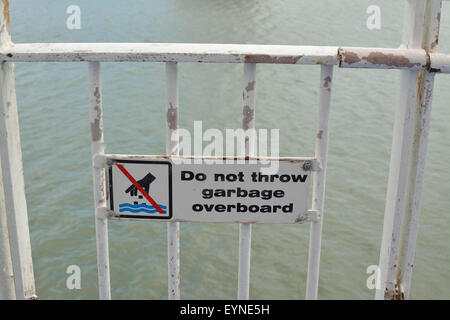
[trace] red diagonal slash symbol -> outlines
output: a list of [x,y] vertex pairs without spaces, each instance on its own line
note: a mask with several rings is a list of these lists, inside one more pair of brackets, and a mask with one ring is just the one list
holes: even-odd
[[118,164],[115,165],[119,168],[119,169],[129,180],[141,193],[153,206],[160,214],[165,214],[165,213],[153,199],[142,187],[131,175],[122,165]]

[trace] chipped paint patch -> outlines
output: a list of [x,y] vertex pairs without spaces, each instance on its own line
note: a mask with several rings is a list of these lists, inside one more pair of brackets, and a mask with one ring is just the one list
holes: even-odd
[[322,139],[323,130],[320,130],[317,134],[317,138],[320,139]]
[[96,115],[94,119],[94,122],[91,123],[91,130],[92,140],[95,141],[100,141],[102,137],[101,118],[102,120],[101,99],[101,95],[99,87],[96,87],[94,91],[95,103],[94,111],[96,112]]
[[270,55],[264,54],[256,54],[252,55],[246,55],[244,59],[246,63],[269,63],[290,64],[295,64],[303,57],[302,55],[296,56],[282,56],[274,57]]
[[250,124],[254,117],[254,110],[247,105],[245,105],[243,109],[243,130],[246,131],[250,128]]
[[169,130],[177,130],[178,120],[177,108],[173,107],[173,103],[169,103],[169,107],[166,114],[166,118]]
[[254,90],[255,89],[255,85],[256,81],[253,81],[249,82],[247,86],[245,88],[246,92],[249,92]]

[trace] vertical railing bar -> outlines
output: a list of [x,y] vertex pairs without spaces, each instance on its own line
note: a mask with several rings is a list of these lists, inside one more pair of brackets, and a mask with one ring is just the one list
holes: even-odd
[[[10,62],[2,62],[0,66],[0,150],[3,191],[4,201],[7,221],[3,221],[8,228],[9,248],[14,279],[15,299],[35,299],[35,288],[28,221],[27,207],[25,193],[22,156],[14,76],[14,64]],[[12,45],[10,33],[9,18],[9,8],[7,0],[0,0],[0,45],[2,49],[8,48]]]
[[394,297],[395,291],[395,279],[397,267],[401,225],[404,209],[406,193],[409,162],[409,155],[412,137],[415,94],[411,95],[418,80],[418,72],[412,71],[407,71],[402,76],[402,88],[401,92],[405,93],[404,101],[397,110],[394,123],[394,128],[388,184],[382,241],[380,252],[379,273],[381,286],[376,295],[376,299],[390,299]]
[[[411,157],[411,167],[409,175],[406,209],[402,231],[400,246],[399,270],[397,275],[404,298],[408,300],[409,296],[414,260],[419,221],[420,207],[420,203],[422,192],[425,166],[432,105],[432,98],[434,83],[435,73],[424,70],[421,73],[421,81],[419,84],[420,92],[416,109],[416,115],[415,126]],[[442,0],[435,0],[426,6],[426,16],[424,34],[422,45],[428,54],[436,51],[438,45]]]
[[310,300],[317,299],[320,262],[321,240],[322,234],[324,203],[326,176],[327,157],[328,151],[328,124],[330,108],[331,93],[331,89],[333,73],[333,66],[327,65],[321,65],[320,88],[318,124],[316,138],[315,157],[321,162],[321,170],[314,173],[314,180],[312,201],[312,210],[318,211],[319,215],[317,221],[312,221],[310,229],[310,238],[308,260],[308,268],[306,292],[306,299]]
[[6,208],[5,208],[3,181],[2,175],[0,170],[0,300],[11,300],[15,299],[15,294],[14,277],[12,263],[9,240],[9,235],[7,223]]
[[[375,299],[391,299],[395,298],[396,285],[395,280],[397,268],[401,225],[404,210],[409,162],[413,129],[414,111],[416,103],[416,93],[419,71],[403,71],[401,81],[400,102],[395,114],[387,192],[379,264],[379,274],[381,286],[376,290]],[[424,5],[415,0],[406,1],[403,41],[405,48],[420,48],[423,29]]]
[[[166,62],[166,119],[167,123],[166,144],[166,154],[170,156],[179,154],[178,145],[178,109],[179,105],[178,98],[178,73],[177,62]],[[179,222],[168,222],[167,236],[168,246],[168,296],[170,300],[180,300],[180,269],[179,246],[179,237],[180,235]]]
[[[410,255],[407,248],[410,240],[408,235],[412,230],[412,236],[417,233],[413,224],[417,222],[417,212],[413,213],[414,208],[419,206],[419,198],[421,190],[421,173],[417,172],[414,168],[424,169],[417,162],[418,158],[414,154],[417,147],[417,132],[422,125],[417,117],[421,117],[423,97],[424,94],[431,94],[424,87],[424,81],[427,77],[426,71],[402,71],[402,84],[400,104],[396,111],[388,183],[379,266],[380,287],[376,291],[375,299],[404,299],[404,289],[401,282],[402,270],[405,255]],[[426,1],[408,0],[405,10],[405,21],[403,37],[403,46],[409,49],[428,48],[427,40],[437,41],[437,29],[430,30],[430,19],[426,18],[430,11],[431,6],[440,5],[440,0]],[[430,96],[426,105],[430,106],[431,100]],[[427,85],[432,87],[432,82],[428,81]],[[427,110],[423,115],[428,118]],[[431,33],[436,37],[430,38]],[[419,183],[418,189],[414,184]],[[438,15],[432,19],[439,19]],[[423,148],[420,152],[424,152]]]
[[[7,216],[3,180],[3,176],[0,169],[0,224],[0,299],[11,300],[16,298],[14,280],[15,280],[14,276],[11,252],[10,243],[10,236],[8,230]],[[8,31],[9,27],[6,17],[9,17],[9,12],[6,12],[4,1],[0,1],[1,6],[0,11],[3,10],[0,14],[1,17],[0,22],[1,26],[0,37],[0,44],[2,47],[11,45],[11,39]],[[1,85],[3,89],[3,80]]]
[[434,81],[435,74],[427,72],[423,75],[423,95],[425,95],[425,99],[420,107],[420,122],[416,128],[421,132],[418,137],[413,138],[417,141],[417,146],[412,147],[416,150],[411,161],[416,163],[412,165],[410,176],[411,180],[409,183],[408,194],[401,237],[399,255],[399,262],[397,274],[397,281],[402,287],[398,289],[402,292],[404,299],[408,299],[409,295],[415,253],[420,211],[420,203],[422,191],[429,129],[429,125],[431,114],[431,104]]
[[251,234],[252,228],[251,224],[240,224],[239,231],[239,258],[238,281],[238,300],[249,300],[250,271],[251,249]]
[[[109,248],[108,239],[108,219],[106,211],[105,178],[105,172],[104,168],[98,167],[93,163],[93,179],[94,195],[95,217],[96,234],[97,256],[98,274],[99,294],[100,300],[111,300],[110,283]],[[102,89],[101,78],[101,70],[99,62],[89,62],[88,68],[89,86],[90,117],[91,129],[91,148],[93,159],[97,155],[103,155],[105,148],[103,133]]]
[[[245,136],[244,147],[245,156],[254,156],[255,144],[255,107],[256,95],[255,91],[256,85],[256,63],[245,63],[244,68],[243,114],[243,128]],[[238,280],[238,300],[249,300],[250,271],[251,253],[251,234],[252,228],[251,224],[240,224],[239,233],[239,257]]]

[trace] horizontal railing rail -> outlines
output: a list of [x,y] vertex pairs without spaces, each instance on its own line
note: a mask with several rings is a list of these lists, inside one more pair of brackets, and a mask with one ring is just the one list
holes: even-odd
[[216,63],[261,63],[265,64],[334,65],[344,68],[404,69],[413,70],[427,69],[437,73],[450,73],[450,54],[436,53],[428,53],[423,49],[347,47],[311,46],[263,45],[229,44],[164,43],[40,43],[20,44],[16,43],[0,49],[0,60],[11,62],[35,62],[39,61],[56,62],[88,61],[107,62],[133,61],[138,62],[181,62]]

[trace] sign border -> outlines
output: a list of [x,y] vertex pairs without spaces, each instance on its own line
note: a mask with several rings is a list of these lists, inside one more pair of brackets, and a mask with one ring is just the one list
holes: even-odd
[[163,164],[168,165],[169,173],[169,215],[161,217],[156,216],[148,216],[126,215],[119,214],[114,210],[113,187],[113,180],[112,169],[113,167],[112,164],[109,168],[109,174],[108,178],[109,188],[109,194],[110,198],[109,201],[110,205],[110,209],[114,214],[115,217],[124,219],[128,218],[132,219],[153,220],[168,220],[172,219],[173,215],[172,196],[172,163],[169,161],[163,161],[157,160],[153,161],[149,160],[125,160],[113,159],[114,163],[134,163],[140,164],[144,163],[153,164]]

